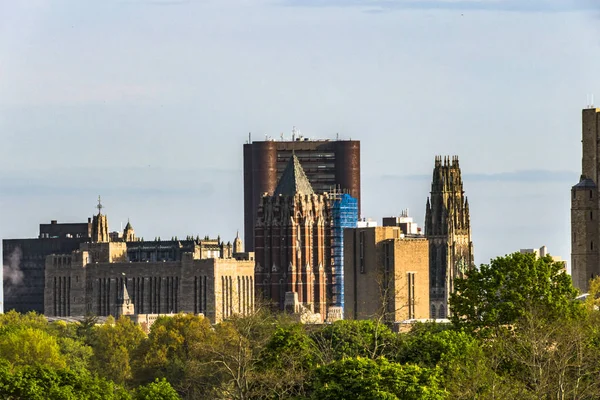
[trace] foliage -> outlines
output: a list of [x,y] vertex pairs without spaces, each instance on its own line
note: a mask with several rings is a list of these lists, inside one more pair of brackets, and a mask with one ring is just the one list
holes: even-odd
[[493,259],[489,265],[481,265],[480,269],[472,269],[465,279],[455,279],[455,293],[451,294],[450,305],[453,323],[473,330],[489,327],[496,328],[513,324],[531,310],[544,310],[539,315],[549,319],[564,317],[574,317],[581,314],[582,308],[579,303],[572,301],[577,294],[570,277],[565,273],[563,263],[553,261],[550,256],[538,258],[533,254],[514,253],[510,255]]
[[153,382],[143,386],[140,386],[136,391],[135,396],[135,400],[179,400],[180,398],[176,391],[172,387],[164,378],[161,380],[157,379]]
[[384,400],[402,399],[409,400],[442,399],[446,398],[446,392],[438,387],[437,371],[413,365],[403,365],[396,363],[391,363],[382,357],[375,360],[359,357],[342,359],[316,369],[314,378],[310,385],[311,396],[315,399],[357,399],[371,400],[380,399]]
[[130,319],[125,316],[121,316],[118,320],[107,321],[105,324],[95,327],[92,344],[94,354],[92,366],[93,370],[102,376],[119,384],[123,384],[132,378],[132,372],[131,365],[134,352],[141,343],[145,336],[141,328],[133,323]]
[[312,332],[311,338],[313,339],[320,351],[324,362],[329,362],[342,359],[346,357],[355,357],[376,358],[383,355],[391,355],[398,343],[397,336],[386,325],[374,320],[340,320]]
[[63,369],[54,369],[36,366],[23,367],[11,372],[9,367],[5,364],[0,367],[0,397],[4,399],[55,400],[87,399],[92,400],[127,400],[131,398],[127,391],[111,382],[92,376],[87,373],[78,373]]
[[12,367],[33,365],[31,366],[45,366],[53,368],[64,368],[66,365],[66,358],[61,354],[59,346],[56,339],[43,330],[29,327],[21,327],[12,329],[0,336],[0,358],[9,362]]

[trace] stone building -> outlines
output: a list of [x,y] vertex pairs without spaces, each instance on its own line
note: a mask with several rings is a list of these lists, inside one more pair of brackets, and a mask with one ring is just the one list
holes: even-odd
[[425,235],[429,242],[430,284],[430,318],[446,318],[449,312],[448,303],[450,295],[454,290],[454,278],[463,277],[465,272],[474,267],[473,248],[470,223],[469,204],[464,192],[458,156],[446,157],[436,156],[431,189],[431,197],[427,199],[425,222]]
[[[55,219],[49,224],[40,224],[39,238],[23,239],[3,239],[4,276],[3,285],[6,311],[13,309],[22,313],[33,311],[43,313],[45,309],[44,302],[46,256],[53,254],[69,254],[76,250],[100,252],[105,258],[114,256],[107,250],[114,247],[120,242],[126,250],[119,260],[110,258],[110,262],[154,262],[181,261],[185,253],[192,253],[195,259],[204,259],[211,258],[228,259],[232,258],[241,261],[254,260],[254,252],[243,252],[243,244],[238,234],[236,245],[241,251],[236,254],[233,244],[221,241],[220,237],[213,239],[188,236],[183,240],[179,240],[175,237],[170,240],[162,240],[144,241],[137,237],[129,220],[123,232],[110,232],[106,215],[102,213],[103,206],[99,202],[97,214],[88,219],[87,223],[58,223]],[[97,243],[90,248],[89,243]]]
[[257,295],[273,302],[281,309],[290,309],[295,313],[306,313],[319,314],[316,318],[322,320],[326,317],[327,307],[327,281],[331,270],[330,227],[330,202],[327,194],[315,194],[296,155],[291,156],[272,196],[265,193],[259,206],[255,230],[256,286]]
[[350,319],[362,319],[381,318],[390,323],[413,319],[429,318],[429,248],[427,239],[421,235],[404,235],[400,227],[387,226],[346,229],[344,233],[344,276],[345,296],[344,317]]
[[331,192],[332,187],[338,187],[358,201],[359,215],[361,198],[360,169],[360,141],[354,140],[310,140],[304,137],[298,132],[294,131],[291,141],[287,140],[275,140],[255,141],[250,140],[243,146],[244,170],[244,233],[247,251],[254,251],[254,240],[255,224],[259,205],[262,201],[263,194],[273,195],[290,158],[294,154],[298,158],[304,169],[305,174],[315,193]]
[[600,177],[600,109],[594,108],[587,108],[582,111],[582,171],[580,181],[571,190],[571,241],[572,245],[571,258],[571,273],[574,286],[583,292],[587,292],[590,279],[600,275],[600,230],[598,184]]
[[51,255],[46,258],[44,301],[44,315],[65,317],[92,314],[99,316],[118,315],[122,314],[123,286],[127,289],[128,296],[138,314],[160,315],[182,312],[186,313],[203,314],[214,324],[235,314],[249,314],[254,308],[254,262],[249,260],[240,261],[233,258],[200,258],[200,250],[183,253],[178,261],[131,262],[127,260],[127,244],[123,242],[83,243],[80,249],[64,255]]

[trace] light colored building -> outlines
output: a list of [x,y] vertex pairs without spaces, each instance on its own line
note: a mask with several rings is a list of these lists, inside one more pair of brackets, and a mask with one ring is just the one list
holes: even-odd
[[407,208],[401,212],[400,216],[384,217],[382,223],[383,226],[397,226],[401,228],[403,233],[407,235],[421,235],[423,234],[422,230],[409,214],[409,210]]
[[344,315],[346,319],[368,319],[381,317],[388,322],[396,322],[411,319],[428,318],[430,313],[429,302],[429,246],[426,237],[410,237],[403,235],[400,227],[369,227],[365,228],[346,229],[344,233],[344,272],[345,300]]
[[[79,249],[70,253],[47,256],[45,262],[44,312],[46,316],[67,317],[94,314],[98,316],[119,315],[123,313],[123,287],[138,315],[158,315],[184,313],[203,314],[213,323],[217,323],[235,314],[247,315],[254,310],[254,260],[235,259],[230,251],[231,245],[226,246],[228,251],[216,253],[217,244],[212,254],[206,254],[206,246],[200,241],[189,241],[189,249],[177,253],[175,259],[158,259],[131,262],[131,243],[123,241],[113,242],[109,241],[107,218],[99,212],[94,218],[93,233],[98,238],[98,242],[82,243]],[[140,245],[145,242],[133,242]]]
[[530,248],[532,249],[520,249],[520,253],[523,254],[535,254],[536,258],[550,256],[554,262],[559,262],[563,263],[565,271],[567,270],[567,264],[566,260],[564,260],[559,256],[553,256],[548,253],[547,248],[546,246],[543,246],[538,249]]

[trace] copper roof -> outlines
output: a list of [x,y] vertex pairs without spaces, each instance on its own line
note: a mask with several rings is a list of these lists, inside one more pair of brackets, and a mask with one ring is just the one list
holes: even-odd
[[312,187],[298,159],[295,154],[293,154],[282,174],[274,193],[275,196],[281,195],[288,196],[292,196],[296,194],[314,194]]

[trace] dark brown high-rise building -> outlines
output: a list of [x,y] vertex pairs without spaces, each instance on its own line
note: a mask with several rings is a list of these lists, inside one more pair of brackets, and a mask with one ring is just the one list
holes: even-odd
[[352,140],[310,140],[300,137],[290,141],[260,141],[250,142],[244,145],[244,232],[247,251],[254,251],[254,230],[257,217],[258,206],[264,194],[272,195],[293,152],[298,159],[315,193],[330,192],[332,188],[338,187],[357,199],[360,213],[360,141]]

